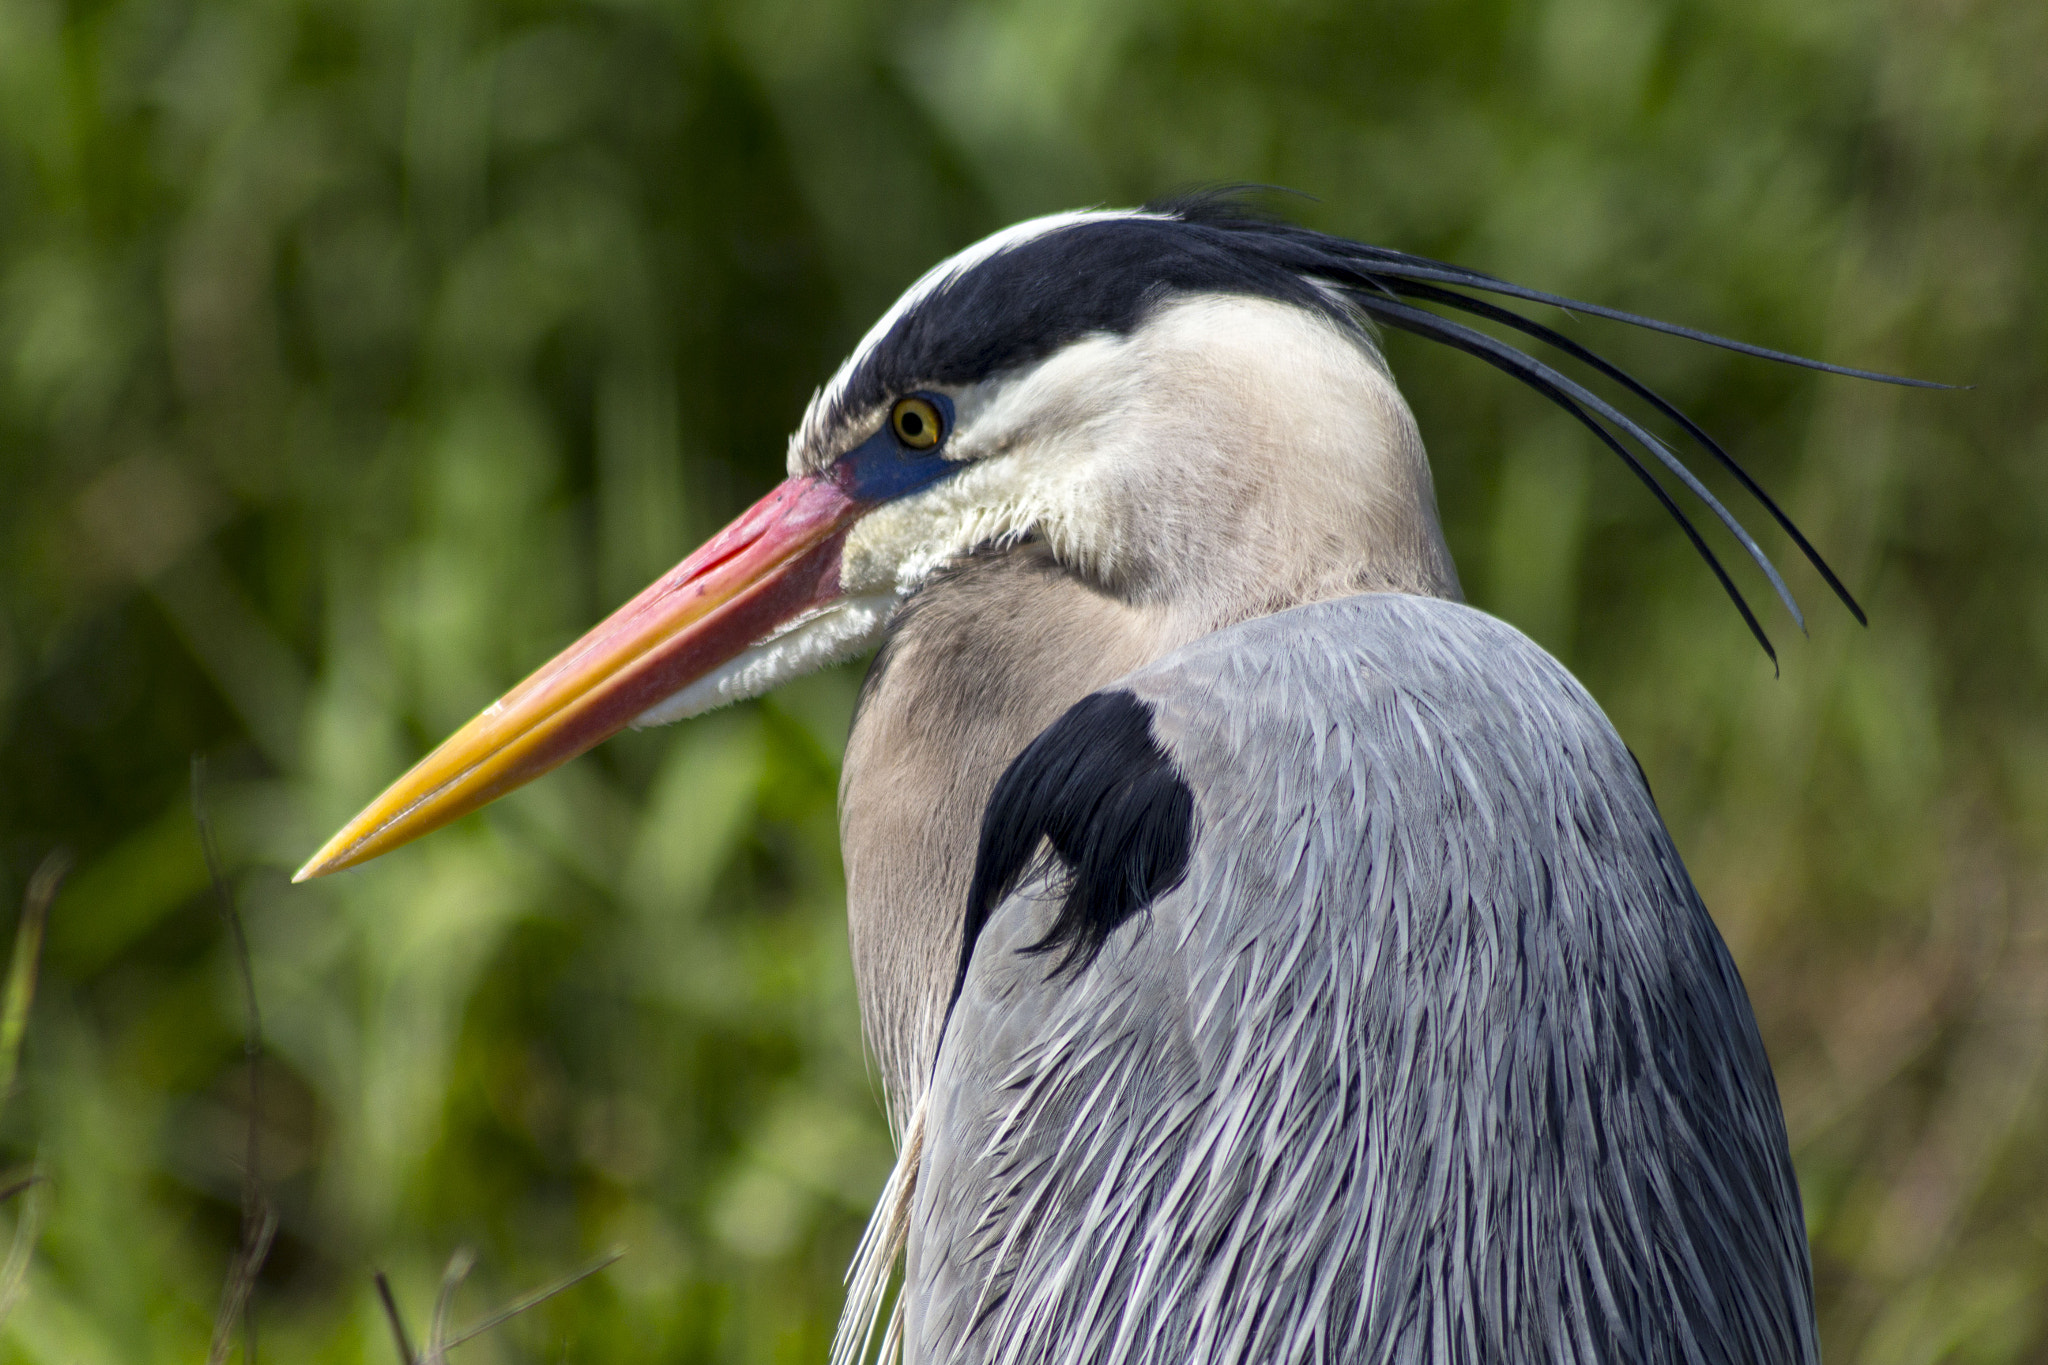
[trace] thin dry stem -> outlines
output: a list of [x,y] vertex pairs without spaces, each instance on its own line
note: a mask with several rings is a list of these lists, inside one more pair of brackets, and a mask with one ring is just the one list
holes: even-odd
[[454,1296],[474,1266],[474,1253],[469,1248],[459,1248],[451,1258],[445,1270],[436,1300],[426,1349],[421,1365],[445,1365],[446,1353],[449,1347],[448,1331]]
[[253,1309],[254,1288],[278,1227],[278,1219],[263,1190],[260,1167],[262,1030],[248,942],[221,859],[205,801],[205,757],[194,754],[191,766],[191,799],[194,818],[216,902],[228,934],[242,996],[244,1019],[244,1056],[247,1069],[248,1111],[241,1193],[242,1215],[241,1240],[225,1281],[208,1357],[208,1365],[226,1365],[238,1321],[241,1327],[246,1365],[256,1365],[257,1349]]
[[[3,996],[0,1000],[0,1104],[11,1095],[18,1070],[19,1057],[34,996],[48,911],[72,862],[69,851],[59,848],[45,856],[28,882]],[[26,1289],[28,1267],[46,1214],[45,1177],[36,1166],[12,1178],[0,1192],[0,1203],[27,1189],[31,1193],[18,1216],[4,1265],[0,1263],[0,1322],[6,1319]]]
[[374,1282],[400,1358],[400,1365],[417,1365],[417,1359],[410,1342],[387,1275],[383,1270],[377,1270],[374,1275]]
[[0,1104],[11,1094],[18,1068],[19,1055],[33,1001],[48,910],[72,862],[68,850],[59,848],[46,855],[30,878],[25,894],[4,994],[0,1001]]
[[26,1290],[28,1268],[47,1210],[46,1183],[39,1175],[25,1182],[31,1191],[19,1215],[4,1265],[0,1265],[0,1322],[4,1322]]
[[626,1254],[624,1246],[615,1246],[600,1257],[582,1268],[548,1285],[523,1295],[447,1341],[442,1349],[449,1350],[493,1330],[504,1323],[560,1294],[614,1264]]

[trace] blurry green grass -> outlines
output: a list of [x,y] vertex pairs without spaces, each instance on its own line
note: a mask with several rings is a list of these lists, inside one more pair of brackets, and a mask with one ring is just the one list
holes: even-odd
[[1422,422],[1466,586],[1584,676],[1638,753],[1758,1000],[1798,1147],[1831,1360],[2023,1362],[2048,1352],[2048,367],[2048,11],[2033,0],[1946,5],[1568,0],[1530,6],[1031,2],[394,5],[317,0],[0,0],[0,860],[6,904],[52,846],[77,849],[0,1134],[7,1166],[41,1158],[49,1220],[0,1360],[120,1363],[202,1359],[238,1235],[248,1096],[236,979],[185,799],[188,760],[201,752],[264,1008],[263,1177],[283,1222],[255,1294],[261,1353],[279,1361],[395,1360],[371,1273],[384,1268],[417,1335],[456,1247],[478,1257],[450,1312],[463,1324],[623,1243],[622,1262],[459,1351],[458,1360],[819,1361],[845,1261],[890,1152],[861,1045],[844,939],[833,790],[857,669],[676,729],[625,736],[496,807],[360,872],[292,889],[289,869],[406,763],[770,485],[803,400],[894,293],[939,256],[1017,216],[1230,179],[1299,186],[1309,223],[1829,359],[1975,383],[1967,395],[1898,394],[1586,326],[1578,330],[1683,402],[1780,495],[1872,611],[1863,633],[1798,571],[1813,637],[1773,622],[1786,669],[1776,682],[1681,540],[1607,456],[1484,367],[1394,337],[1389,353]]

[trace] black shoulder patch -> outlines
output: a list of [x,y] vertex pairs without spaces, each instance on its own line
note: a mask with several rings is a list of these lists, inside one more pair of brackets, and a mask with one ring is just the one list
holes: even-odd
[[1090,965],[1114,930],[1184,878],[1192,840],[1193,793],[1152,736],[1152,707],[1125,690],[1086,696],[1031,742],[999,779],[985,810],[970,891],[954,998],[958,996],[981,929],[996,906],[1032,871],[1041,843],[1048,841],[1067,878],[1064,901],[1049,932],[1025,951],[1040,953],[1066,949],[1053,974]]

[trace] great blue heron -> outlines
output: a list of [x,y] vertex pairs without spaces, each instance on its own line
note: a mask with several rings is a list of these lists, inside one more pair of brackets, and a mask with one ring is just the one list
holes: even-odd
[[1818,1357],[1802,1214],[1771,1072],[1742,985],[1626,747],[1568,672],[1513,628],[1462,605],[1419,434],[1374,342],[1373,321],[1463,348],[1540,390],[1612,448],[1675,516],[1768,652],[1761,625],[1651,465],[1660,466],[1728,528],[1797,618],[1789,591],[1751,537],[1663,442],[1597,392],[1453,315],[1482,318],[1554,347],[1672,419],[1758,498],[1860,620],[1862,613],[1803,536],[1724,451],[1664,399],[1577,343],[1488,299],[1549,303],[1797,364],[1876,379],[1297,228],[1208,195],[1139,211],[1070,213],[1013,226],[938,266],[892,306],[812,403],[790,445],[788,482],[447,741],[342,830],[298,875],[309,878],[372,858],[525,782],[625,726],[683,718],[880,645],[852,728],[840,792],[850,928],[864,1019],[903,1152],[857,1263],[841,1355],[873,1332],[897,1250],[906,1252],[894,1330],[912,1361],[1813,1361]]

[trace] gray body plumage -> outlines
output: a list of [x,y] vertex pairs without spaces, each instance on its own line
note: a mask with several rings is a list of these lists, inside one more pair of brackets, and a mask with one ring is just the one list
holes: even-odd
[[1804,1228],[1771,1074],[1737,973],[1675,851],[1633,759],[1591,698],[1546,654],[1503,623],[1447,601],[1377,593],[1299,608],[1209,634],[1115,683],[1154,708],[1153,735],[1194,793],[1194,838],[1184,880],[1119,928],[1086,971],[1020,950],[1044,935],[1056,888],[1041,877],[1002,902],[980,934],[939,1049],[909,1223],[905,1359],[918,1362],[1575,1361],[1809,1362],[1817,1359]]

